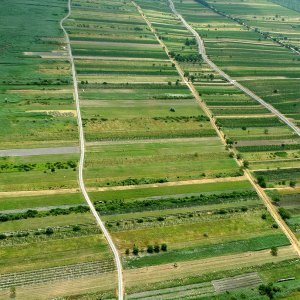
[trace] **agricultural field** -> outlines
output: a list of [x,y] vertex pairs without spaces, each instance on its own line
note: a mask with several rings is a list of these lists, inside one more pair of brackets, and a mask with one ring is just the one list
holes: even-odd
[[[41,2],[36,0],[14,2],[3,0],[1,4],[0,20],[1,28],[1,47],[0,62],[1,66],[0,77],[0,101],[1,105],[0,120],[3,125],[0,131],[1,149],[42,147],[64,145],[76,145],[78,140],[78,132],[75,114],[75,106],[73,100],[73,92],[71,82],[70,66],[63,43],[63,34],[58,24],[66,9],[65,1],[56,0],[49,3],[45,1]],[[11,37],[18,41],[16,43],[12,42]],[[25,18],[33,22],[24,22]]]
[[[44,1],[24,0],[12,4],[5,0],[0,6],[9,9],[8,15],[0,8],[1,38],[5,47],[1,54],[0,90],[1,120],[8,127],[0,132],[1,150],[9,150],[0,159],[0,299],[116,299],[120,281],[118,256],[121,262],[126,299],[269,299],[271,294],[278,299],[297,299],[300,284],[299,250],[286,227],[299,239],[300,214],[298,202],[300,193],[300,140],[293,130],[266,108],[212,70],[199,53],[196,39],[172,11],[167,0],[91,0],[71,0],[69,10],[67,0]],[[245,2],[174,0],[175,7],[203,38],[209,57],[228,74],[252,90],[298,125],[298,77],[300,62],[297,55],[279,42],[284,41],[298,48],[297,40],[299,12],[265,0],[255,1]],[[15,155],[10,149],[34,148],[56,149],[55,155],[41,152]],[[83,179],[91,204],[88,200],[81,179],[83,153],[77,150],[56,150],[62,146],[77,146],[84,145]],[[105,225],[101,232],[91,211],[92,206]],[[34,20],[27,23],[22,34],[17,28],[25,17]],[[271,34],[262,39],[261,31],[267,31]],[[81,134],[81,123],[76,116],[81,116],[84,138]],[[116,247],[117,255],[111,248],[111,242]],[[17,37],[13,44],[10,36]]]

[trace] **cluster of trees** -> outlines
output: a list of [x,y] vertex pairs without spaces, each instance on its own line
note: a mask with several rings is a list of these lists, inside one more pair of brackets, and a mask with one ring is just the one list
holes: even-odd
[[197,43],[195,38],[189,39],[190,38],[186,38],[185,43],[186,46],[190,46],[198,44]]
[[180,62],[189,62],[193,63],[202,62],[202,55],[197,53],[193,54],[189,54],[185,55],[178,53],[173,52],[175,51],[171,51],[170,50],[169,55],[177,61]]
[[280,292],[280,288],[276,286],[273,285],[273,283],[270,283],[266,285],[264,284],[260,285],[258,289],[259,289],[259,291],[260,295],[264,295],[268,297],[270,299],[274,299],[276,293]]
[[[166,243],[164,243],[160,245],[157,244],[153,245],[148,245],[146,250],[148,254],[159,253],[160,251],[164,252],[167,252],[168,248]],[[134,245],[132,250],[132,254],[136,256],[141,252],[144,252],[144,250],[139,248],[137,245]],[[129,255],[130,253],[130,249],[127,248],[125,252],[126,255]]]

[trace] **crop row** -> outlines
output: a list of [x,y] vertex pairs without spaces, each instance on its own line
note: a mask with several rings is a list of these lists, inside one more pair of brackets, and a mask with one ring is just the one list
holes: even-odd
[[8,274],[0,275],[0,289],[7,288],[13,286],[22,286],[26,285],[43,283],[51,281],[57,281],[63,279],[69,279],[98,274],[109,272],[115,269],[113,261],[108,260],[103,261],[98,261],[73,265],[58,267],[51,268],[47,269],[42,269],[31,271],[16,273],[12,273]]

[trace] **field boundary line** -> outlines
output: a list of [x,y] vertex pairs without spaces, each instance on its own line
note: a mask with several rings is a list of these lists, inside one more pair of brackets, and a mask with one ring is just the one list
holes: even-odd
[[[209,118],[212,125],[218,135],[225,146],[226,142],[224,134],[217,126],[214,121],[213,115],[205,103],[200,96],[195,87],[192,83],[188,81],[186,77],[184,77],[184,73],[177,61],[176,61],[169,55],[169,51],[167,47],[162,40],[160,40],[156,32],[151,23],[147,18],[144,13],[141,7],[137,5],[134,1],[132,1],[148,25],[150,29],[155,35],[155,36],[166,52],[172,62],[175,66],[184,83],[188,86],[193,95],[200,106]],[[300,255],[300,244],[294,233],[290,229],[281,217],[276,209],[273,205],[270,199],[260,186],[257,183],[252,175],[248,169],[244,169],[244,174],[258,194],[263,201],[269,212],[291,243],[296,252],[299,257]],[[197,41],[199,48],[199,52],[203,48],[205,53],[204,45],[202,40],[198,34],[185,20],[180,14],[178,14],[172,1],[173,0],[168,0],[170,4],[170,8],[175,15],[179,18],[186,27],[195,37]],[[238,166],[243,167],[242,161],[236,158],[237,151],[234,149],[232,149],[235,155],[235,161],[237,162]],[[300,136],[300,129],[299,134]]]
[[85,155],[85,145],[84,132],[82,122],[80,104],[78,89],[78,84],[76,70],[70,42],[69,36],[63,24],[71,15],[71,0],[68,0],[68,12],[66,16],[60,21],[60,26],[64,33],[66,41],[69,58],[71,66],[74,90],[74,95],[76,106],[78,126],[79,130],[80,146],[80,150],[79,173],[78,171],[80,188],[85,199],[89,207],[105,237],[113,253],[114,259],[116,264],[118,276],[118,299],[123,300],[123,281],[122,266],[120,257],[117,249],[109,233],[90,199],[85,187],[83,176],[84,163]]
[[[186,185],[206,184],[213,183],[217,183],[239,181],[243,181],[248,179],[244,176],[240,176],[236,177],[212,178],[203,179],[199,179],[178,181],[174,181],[162,183],[145,184],[137,185],[112,186],[108,187],[88,187],[85,189],[89,192],[116,191],[121,190],[140,189],[145,188],[162,187],[166,187]],[[68,189],[46,190],[22,191],[4,192],[0,192],[0,198],[11,197],[21,197],[32,196],[49,195],[62,194],[73,193],[77,193],[81,190],[74,188]]]

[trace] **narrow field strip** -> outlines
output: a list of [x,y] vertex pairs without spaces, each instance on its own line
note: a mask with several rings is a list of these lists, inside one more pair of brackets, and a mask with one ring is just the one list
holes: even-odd
[[[175,186],[188,185],[201,184],[212,183],[229,182],[244,181],[246,177],[242,176],[237,177],[218,178],[206,179],[202,179],[188,180],[172,182],[159,183],[151,184],[132,185],[118,186],[108,187],[92,188],[93,187],[87,188],[88,193],[89,192],[115,191],[124,190],[131,190],[143,188],[167,187]],[[62,194],[71,193],[75,193],[79,192],[79,189],[62,189],[58,190],[50,190],[28,191],[2,192],[0,192],[0,198],[3,197],[29,196],[46,195]]]
[[86,276],[104,273],[114,271],[115,267],[112,261],[106,260],[104,261],[96,261],[89,263],[84,263],[73,265],[58,267],[51,268],[47,269],[41,269],[32,271],[16,273],[12,273],[0,275],[0,290],[13,286],[25,286],[38,284],[51,282],[55,281],[59,281],[63,279],[71,279]]
[[[273,262],[278,262],[298,257],[292,246],[288,246],[279,248],[278,256],[274,257],[270,255],[270,250],[250,252],[232,255],[222,256],[186,262],[181,262],[174,266],[175,263],[155,266],[146,267],[135,269],[124,270],[126,283],[126,286],[132,286],[138,284],[143,284],[144,278],[148,278],[148,283],[178,278],[182,278],[184,276],[200,276],[207,273],[228,270],[236,268],[241,268],[249,266],[257,266]],[[224,264],[225,260],[227,264]]]

